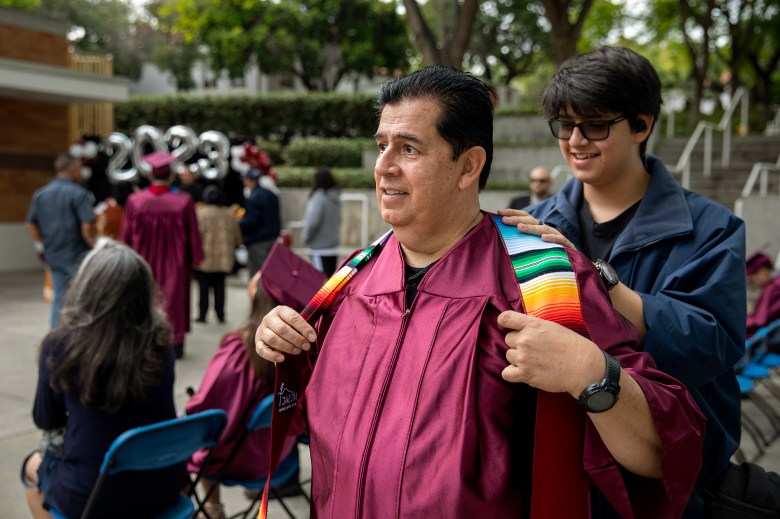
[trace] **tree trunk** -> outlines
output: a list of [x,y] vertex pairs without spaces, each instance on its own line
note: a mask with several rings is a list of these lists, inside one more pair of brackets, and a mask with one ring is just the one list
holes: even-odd
[[413,34],[416,47],[422,55],[424,64],[428,65],[442,63],[442,57],[437,46],[436,38],[428,25],[425,21],[420,10],[419,6],[415,0],[402,0],[406,10],[406,16]]
[[756,100],[757,104],[763,105],[767,111],[772,111],[772,98],[773,84],[772,77],[775,70],[780,62],[780,50],[776,51],[767,62],[767,66],[762,66],[757,50],[747,52],[748,60],[756,74],[760,83],[755,87],[758,89],[760,84],[760,94]]
[[451,40],[446,47],[448,56],[449,65],[459,69],[462,68],[463,59],[466,51],[468,49],[475,20],[479,4],[479,0],[464,0],[463,4],[458,11],[457,23]]
[[571,0],[542,0],[546,16],[551,25],[551,40],[556,62],[559,66],[568,59],[576,55],[577,43],[580,37],[583,25],[592,6],[592,0],[584,0],[577,19],[572,23],[569,19],[569,9],[571,5]]
[[[692,63],[692,75],[694,82],[693,95],[689,112],[688,130],[693,131],[701,118],[701,112],[700,105],[709,68],[710,58],[710,30],[712,23],[711,13],[714,8],[714,0],[708,0],[703,14],[698,13],[688,4],[688,0],[679,0],[678,4],[681,10],[680,27],[684,40],[685,45]],[[687,31],[686,23],[689,19],[693,21],[702,29],[702,41],[699,45],[692,39]]]
[[415,44],[423,57],[424,65],[440,64],[460,69],[462,68],[464,55],[468,48],[479,3],[479,0],[464,0],[463,5],[455,8],[457,13],[454,30],[449,35],[448,24],[442,24],[444,34],[441,42],[438,42],[436,36],[424,19],[419,6],[415,0],[402,0],[406,10],[407,20],[414,36]]

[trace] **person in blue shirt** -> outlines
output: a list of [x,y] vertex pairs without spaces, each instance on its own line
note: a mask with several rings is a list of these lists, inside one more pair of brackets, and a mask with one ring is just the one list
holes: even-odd
[[281,230],[280,206],[278,195],[268,188],[261,185],[262,171],[252,167],[243,177],[244,186],[249,193],[246,199],[245,213],[239,222],[241,229],[244,243],[248,253],[248,266],[250,279],[261,268]]
[[[745,255],[745,224],[727,209],[702,196],[680,187],[661,160],[645,152],[647,141],[658,118],[662,101],[660,79],[648,60],[627,48],[603,47],[568,60],[545,85],[541,103],[552,133],[574,175],[554,197],[529,207],[526,212],[503,210],[504,221],[553,242],[575,247],[595,261],[604,278],[614,307],[637,327],[645,348],[654,358],[659,368],[685,383],[708,420],[700,475],[683,517],[698,518],[706,516],[700,490],[716,481],[740,443],[740,393],[733,366],[744,354],[746,308]],[[614,517],[605,501],[596,496],[602,509],[595,517]]]
[[34,193],[26,219],[26,227],[35,242],[36,249],[50,270],[54,295],[51,308],[50,324],[53,329],[57,326],[59,311],[68,285],[74,276],[82,259],[94,244],[97,233],[95,223],[96,218],[93,211],[93,201],[89,192],[80,185],[82,160],[65,153],[56,156],[54,165],[57,176],[43,187]]

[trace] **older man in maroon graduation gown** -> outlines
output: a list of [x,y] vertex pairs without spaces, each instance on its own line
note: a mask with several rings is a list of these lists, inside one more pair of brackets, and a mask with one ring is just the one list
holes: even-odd
[[202,261],[203,254],[193,200],[188,194],[173,192],[170,188],[172,177],[170,165],[174,159],[171,155],[163,152],[156,152],[144,157],[145,161],[152,165],[151,177],[152,183],[146,190],[130,195],[127,201],[120,232],[121,239],[144,257],[151,267],[156,282],[164,298],[163,305],[174,332],[172,340],[178,359],[183,356],[185,334],[190,331],[190,288],[193,267]]
[[[583,519],[599,512],[590,509],[589,487],[598,487],[623,517],[673,518],[682,512],[700,467],[704,420],[684,386],[653,368],[652,358],[635,350],[639,336],[609,304],[605,287],[589,260],[575,251],[559,248],[560,270],[530,261],[522,268],[546,270],[544,283],[534,288],[516,274],[496,222],[479,208],[478,190],[485,186],[491,163],[493,91],[477,79],[446,67],[428,67],[384,86],[380,95],[381,116],[375,137],[380,154],[375,169],[377,198],[383,219],[392,226],[393,234],[341,290],[314,330],[291,308],[278,307],[264,319],[256,334],[257,354],[275,362],[307,349],[314,366],[301,404],[312,444],[312,517],[453,517]],[[542,320],[545,305],[558,313]]]

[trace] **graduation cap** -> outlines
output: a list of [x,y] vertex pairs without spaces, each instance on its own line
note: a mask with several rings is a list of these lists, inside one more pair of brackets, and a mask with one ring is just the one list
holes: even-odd
[[260,283],[268,295],[277,302],[300,311],[305,307],[325,282],[326,278],[324,274],[294,252],[282,242],[277,241],[273,246],[259,273]]
[[771,258],[767,255],[761,252],[757,252],[752,254],[747,258],[746,263],[746,271],[747,277],[755,273],[762,268],[766,268],[773,269]]
[[167,179],[170,175],[170,164],[174,161],[174,157],[166,152],[158,151],[144,156],[143,160],[152,166],[151,175],[157,179]]

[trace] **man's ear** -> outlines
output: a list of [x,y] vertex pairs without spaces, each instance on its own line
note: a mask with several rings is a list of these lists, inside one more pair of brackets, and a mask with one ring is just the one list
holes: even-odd
[[473,146],[462,153],[459,161],[462,166],[458,185],[461,190],[469,189],[473,184],[479,186],[480,175],[486,160],[486,150],[480,146]]

